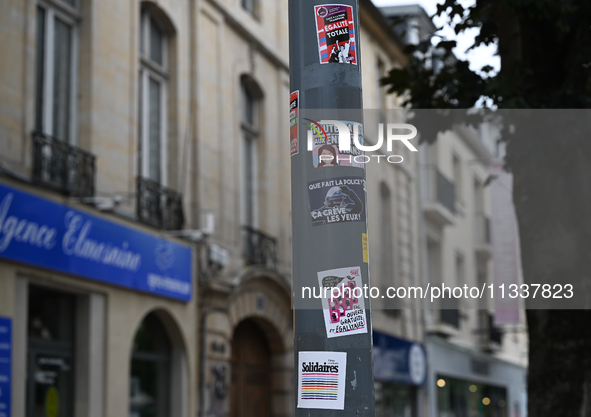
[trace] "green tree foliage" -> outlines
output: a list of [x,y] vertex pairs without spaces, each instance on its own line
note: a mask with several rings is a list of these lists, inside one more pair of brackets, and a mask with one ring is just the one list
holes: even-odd
[[[427,64],[432,47],[430,40],[408,46],[406,52],[414,56],[409,65],[401,69],[392,69],[383,81],[389,88],[389,92],[401,93],[412,92],[406,103],[415,108],[468,108],[473,106],[481,96],[489,97],[495,106],[502,109],[535,108],[591,108],[591,2],[580,0],[478,0],[474,6],[465,8],[454,0],[446,0],[438,8],[437,15],[447,12],[448,18],[456,33],[472,28],[480,28],[480,32],[471,48],[497,43],[502,67],[498,74],[491,74],[492,67],[487,66],[475,72],[469,69],[468,61],[453,58],[452,49],[456,46],[455,41],[441,39],[437,46],[443,53],[443,67],[435,71]],[[460,23],[451,23],[459,19]]]
[[[453,57],[454,42],[442,39],[437,46],[443,54],[443,65],[435,70],[428,65],[431,41],[408,47],[406,52],[413,57],[406,68],[391,70],[383,82],[391,92],[407,97],[406,105],[413,108],[432,109],[459,109],[472,107],[483,96],[500,109],[591,109],[591,0],[477,0],[474,6],[465,8],[454,0],[446,0],[438,8],[437,14],[447,13],[457,34],[471,27],[481,29],[473,46],[497,44],[502,69],[494,75],[489,67],[477,72],[470,70],[467,62]],[[548,110],[543,118],[553,123],[539,124],[539,114],[532,123],[522,123],[515,134],[503,133],[503,140],[507,142],[506,166],[514,175],[513,198],[518,218],[524,279],[526,283],[573,283],[578,297],[589,299],[591,282],[591,139],[587,135],[572,131],[575,120],[589,131],[591,112],[583,111],[566,113]],[[527,309],[529,341],[528,404],[530,416],[566,417],[591,415],[591,310],[539,310]],[[428,141],[435,140],[436,135],[422,135]]]

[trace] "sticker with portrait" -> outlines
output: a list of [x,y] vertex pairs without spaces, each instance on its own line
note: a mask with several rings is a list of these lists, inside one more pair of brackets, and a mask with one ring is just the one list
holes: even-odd
[[350,151],[339,151],[339,132],[337,126],[330,124],[322,124],[309,119],[305,119],[310,122],[307,126],[311,127],[313,165],[316,168],[343,166],[350,166],[365,169],[364,152],[355,147],[354,136],[355,125],[356,126],[359,145],[364,145],[363,128],[362,124],[350,121],[342,121],[349,129],[351,137],[350,147]]

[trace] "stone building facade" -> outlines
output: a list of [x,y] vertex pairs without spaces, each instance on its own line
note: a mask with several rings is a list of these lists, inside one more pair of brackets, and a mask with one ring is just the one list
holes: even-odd
[[[289,78],[287,1],[257,0],[37,0],[6,0],[0,3],[0,347],[0,404],[6,404],[12,416],[32,416],[40,413],[83,416],[243,416],[293,416],[295,397],[291,293],[291,219],[288,129]],[[381,288],[421,284],[425,209],[420,200],[421,158],[401,147],[392,151],[405,157],[405,164],[367,164],[371,283]],[[364,105],[372,115],[365,125],[385,120],[400,101],[386,94],[378,79],[390,68],[407,64],[402,45],[378,9],[368,0],[360,0],[360,31]],[[379,363],[383,369],[409,364],[384,360],[395,351],[413,349],[425,358],[425,335],[436,323],[411,299],[394,306],[374,302],[374,336],[381,341]],[[432,377],[412,379],[383,375],[375,380],[378,411],[406,415],[428,415],[427,392]],[[469,340],[470,332],[452,334]],[[376,137],[367,129],[368,144]]]
[[[258,415],[293,415],[294,394],[292,337],[289,156],[287,147],[289,82],[288,70],[287,1],[253,0],[160,0],[156,1],[10,0],[0,4],[0,104],[0,186],[5,204],[3,237],[16,232],[8,250],[0,252],[0,317],[10,343],[9,405],[12,415],[31,415],[54,403],[67,415],[196,415],[244,415],[244,410],[259,409]],[[388,67],[405,62],[399,44],[370,1],[361,1],[362,42],[368,58],[364,58],[366,101],[385,103],[376,80]],[[32,222],[48,238],[45,250],[41,236],[35,253],[27,250],[33,232],[23,232]]]

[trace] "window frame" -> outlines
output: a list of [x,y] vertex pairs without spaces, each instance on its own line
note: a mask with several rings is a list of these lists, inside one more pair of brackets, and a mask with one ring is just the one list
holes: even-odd
[[[168,185],[168,92],[170,80],[170,74],[168,66],[168,56],[170,36],[162,26],[153,12],[146,8],[141,11],[140,20],[140,41],[139,50],[140,60],[138,100],[139,104],[139,129],[140,165],[139,169],[141,177],[155,181],[162,185]],[[159,140],[160,150],[159,162],[160,178],[156,180],[150,177],[150,114],[149,87],[151,78],[160,85],[160,127]],[[162,34],[162,65],[154,61],[150,58],[151,37],[150,39],[152,21],[158,26]]]
[[[464,171],[463,162],[461,158],[458,153],[452,151],[452,175],[454,186],[456,206],[456,210],[460,213],[463,213],[463,208],[465,204],[464,199],[464,194],[463,190],[464,184]],[[457,210],[459,206],[460,210]]]
[[260,21],[260,7],[259,0],[240,0],[242,9],[247,13],[249,14],[255,19]]
[[[79,31],[81,15],[78,9],[78,1],[74,0],[74,7],[66,3],[56,0],[41,0],[36,3],[36,15],[38,20],[38,9],[43,9],[45,13],[44,19],[43,48],[43,63],[35,62],[35,80],[39,70],[43,71],[41,96],[39,97],[39,86],[35,85],[35,102],[41,98],[41,121],[37,120],[37,114],[35,114],[35,129],[56,139],[74,145],[78,145],[78,136],[76,132],[78,115],[76,101],[78,89]],[[71,28],[70,48],[71,52],[69,68],[70,74],[70,84],[68,112],[69,120],[67,137],[63,138],[54,136],[54,119],[55,111],[53,107],[54,79],[55,70],[54,59],[55,19],[61,20]],[[36,19],[36,30],[40,29]],[[36,50],[41,45],[36,45]]]
[[[241,121],[240,125],[241,129],[241,154],[242,192],[243,196],[242,200],[243,204],[242,211],[242,224],[254,228],[258,227],[258,197],[259,187],[258,174],[259,176],[258,161],[259,141],[260,135],[259,120],[261,103],[261,99],[252,91],[252,88],[247,85],[247,81],[241,81]],[[252,123],[247,117],[247,106],[252,104]],[[250,172],[247,173],[247,157],[250,167]]]
[[380,203],[379,204],[380,237],[381,255],[380,266],[383,278],[391,278],[391,280],[385,280],[384,284],[389,283],[394,283],[397,275],[394,267],[395,247],[392,217],[394,214],[392,200],[392,194],[388,185],[383,180],[379,186]]

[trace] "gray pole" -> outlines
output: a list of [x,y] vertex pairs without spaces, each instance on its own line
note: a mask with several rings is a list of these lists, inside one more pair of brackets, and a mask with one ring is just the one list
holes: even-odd
[[[320,0],[289,0],[291,111],[290,122],[293,258],[294,344],[296,377],[296,416],[375,416],[371,318],[368,293],[369,275],[367,248],[367,216],[364,164],[355,164],[356,147],[349,154],[343,149],[337,151],[338,125],[320,122],[330,120],[362,123],[362,100],[358,0],[344,0],[333,3],[324,3]],[[340,299],[331,300],[314,298],[323,288],[344,290],[348,286],[350,292]],[[330,154],[322,145],[332,145],[340,164],[333,166]],[[308,150],[308,132],[314,132],[312,150]],[[352,288],[364,289],[363,296],[356,298],[357,289],[350,298]],[[318,152],[327,155],[326,159],[318,158]],[[303,294],[306,287],[312,290]]]

